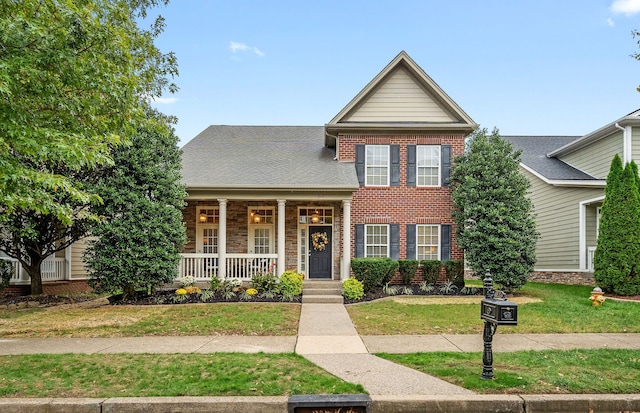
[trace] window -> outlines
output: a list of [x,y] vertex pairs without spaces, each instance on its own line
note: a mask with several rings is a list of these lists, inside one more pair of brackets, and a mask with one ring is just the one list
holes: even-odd
[[440,186],[440,163],[441,157],[440,150],[440,146],[434,145],[419,145],[416,147],[417,179],[417,186]]
[[417,243],[416,241],[417,251],[417,260],[440,260],[440,253],[439,248],[440,242],[439,238],[440,230],[439,225],[417,225],[416,229]]
[[372,186],[389,186],[389,145],[366,145],[366,158],[365,162],[366,178],[365,185]]
[[219,210],[217,207],[207,206],[198,206],[196,210],[196,231],[197,235],[196,244],[196,250],[198,253],[213,254],[218,254],[218,238],[219,216]]
[[248,243],[249,253],[256,254],[269,254],[273,252],[274,234],[274,225],[275,221],[274,216],[274,208],[268,207],[249,207],[248,212],[248,221],[249,225],[248,236]]
[[365,257],[389,257],[389,225],[365,225]]

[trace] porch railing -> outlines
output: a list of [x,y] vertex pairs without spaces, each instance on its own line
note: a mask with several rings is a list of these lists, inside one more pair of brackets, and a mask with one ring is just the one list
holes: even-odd
[[587,258],[588,258],[587,261],[588,268],[587,269],[591,271],[594,271],[594,258],[596,247],[588,247],[587,250],[588,255]]
[[[66,279],[66,262],[65,258],[53,257],[49,257],[42,262],[41,267],[42,282],[48,282],[64,280]],[[13,274],[10,280],[11,283],[18,284],[22,283],[23,284],[29,282],[30,278],[27,273],[23,270],[21,265],[17,259],[5,257],[2,257],[1,259],[11,262],[13,269]]]
[[[254,275],[262,273],[275,272],[275,268],[277,261],[277,254],[226,254],[226,272],[223,278],[231,279],[236,278],[241,280],[248,281],[252,279]],[[210,281],[214,277],[220,277],[219,270],[219,261],[218,254],[214,254],[193,253],[191,254],[181,254],[181,261],[179,267],[179,278],[185,276],[193,276],[197,281],[206,282]]]

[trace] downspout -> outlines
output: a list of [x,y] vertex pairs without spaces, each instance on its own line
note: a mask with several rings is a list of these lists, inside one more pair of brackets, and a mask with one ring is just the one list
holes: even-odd
[[615,127],[623,132],[623,165],[625,165],[631,161],[631,134],[629,129],[621,126],[616,121]]

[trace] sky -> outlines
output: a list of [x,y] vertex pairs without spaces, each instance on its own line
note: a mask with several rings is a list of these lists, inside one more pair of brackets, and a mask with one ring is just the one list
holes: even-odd
[[165,18],[166,29],[155,41],[161,51],[176,53],[180,74],[174,81],[180,89],[177,93],[164,95],[152,104],[162,112],[179,118],[175,127],[181,147],[210,125],[325,125],[363,89],[402,49],[479,125],[490,130],[497,127],[502,135],[584,135],[640,108],[640,62],[632,57],[640,48],[631,31],[640,28],[640,0],[254,0],[174,0],[168,5],[153,10]]

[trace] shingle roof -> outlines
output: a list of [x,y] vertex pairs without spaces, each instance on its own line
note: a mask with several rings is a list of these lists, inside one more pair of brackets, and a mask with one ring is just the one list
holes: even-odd
[[335,150],[324,147],[324,126],[237,126],[211,125],[183,147],[182,163],[183,169],[183,181],[189,188],[246,188],[265,189],[269,188],[290,189],[358,189],[358,182],[354,164],[335,161]]
[[596,178],[569,165],[556,158],[549,158],[547,154],[576,140],[580,136],[502,136],[502,138],[512,143],[515,150],[522,150],[521,162],[525,165],[546,178],[552,180],[596,180]]

